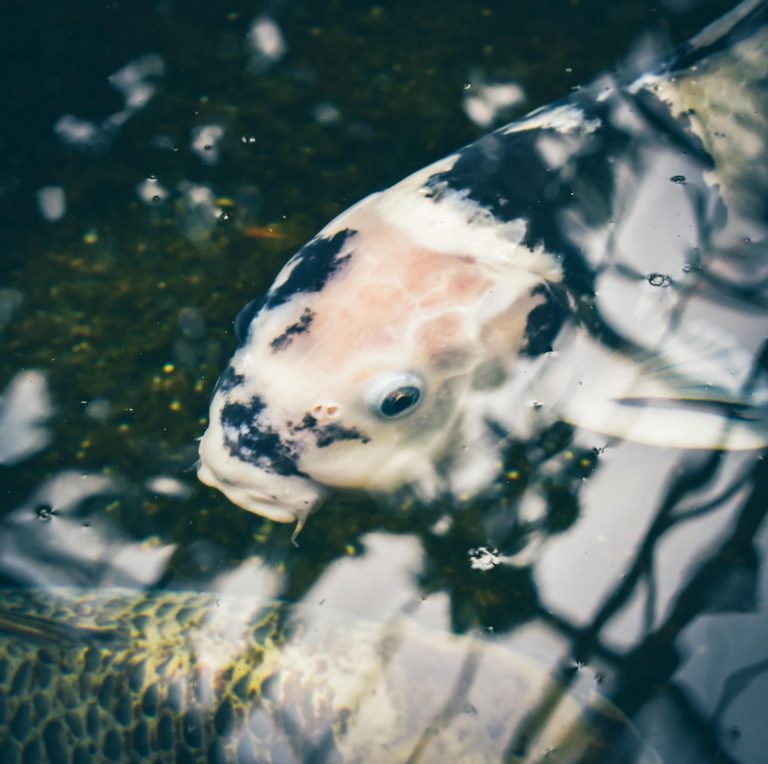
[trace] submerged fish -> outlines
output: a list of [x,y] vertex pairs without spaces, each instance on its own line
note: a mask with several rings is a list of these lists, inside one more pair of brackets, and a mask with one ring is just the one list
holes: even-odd
[[[301,523],[331,487],[387,492],[410,483],[426,498],[445,491],[468,496],[493,480],[505,432],[527,439],[558,418],[589,431],[660,446],[755,449],[768,443],[765,376],[751,358],[765,338],[768,167],[768,13],[765,1],[748,0],[685,46],[668,67],[625,83],[608,77],[483,138],[380,193],[373,193],[331,222],[289,260],[263,299],[252,301],[236,318],[238,349],[217,384],[200,450],[199,478],[241,507],[278,521]],[[740,350],[726,325],[734,323],[745,348]]]
[[111,761],[276,763],[309,762],[372,764],[402,762],[573,762],[600,761],[653,763],[658,760],[614,707],[597,699],[587,705],[575,699],[529,659],[490,643],[426,631],[401,621],[378,626],[318,609],[268,605],[240,597],[174,592],[4,590],[0,599],[0,758],[3,764],[46,761],[70,764]]

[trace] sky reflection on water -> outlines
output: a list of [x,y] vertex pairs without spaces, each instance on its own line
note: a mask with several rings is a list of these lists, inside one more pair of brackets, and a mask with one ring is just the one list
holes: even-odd
[[[87,12],[82,28],[70,23],[71,40],[56,29],[56,10],[17,18],[19,40],[43,31],[50,41],[40,61],[29,61],[20,43],[10,51],[22,62],[19,79],[32,95],[11,89],[7,167],[0,177],[1,220],[8,241],[0,287],[0,512],[0,577],[8,584],[189,588],[298,600],[382,622],[400,613],[431,629],[478,633],[560,672],[574,688],[595,689],[617,703],[665,760],[761,762],[767,739],[761,712],[766,700],[765,532],[766,464],[761,453],[719,454],[660,449],[552,427],[540,443],[509,442],[503,491],[470,506],[428,506],[349,495],[334,496],[303,530],[298,550],[289,544],[290,530],[244,513],[196,482],[192,469],[213,383],[235,344],[230,324],[240,305],[265,290],[286,258],[340,209],[477,137],[493,125],[566,92],[612,66],[656,19],[681,39],[726,8],[725,3],[699,3],[649,19],[645,4],[628,2],[608,14],[594,2],[552,27],[550,6],[520,19],[493,2],[484,16],[474,3],[459,2],[451,15],[346,3],[271,5],[263,11],[179,11],[164,3]],[[625,215],[611,236],[584,226],[582,246],[614,257],[596,281],[609,317],[628,332],[660,332],[647,322],[622,322],[625,293],[654,272],[669,275],[674,288],[648,286],[643,316],[684,312],[688,320],[711,322],[738,338],[750,363],[765,340],[765,220],[758,220],[742,250],[692,263],[689,255],[700,243],[693,190],[669,178],[695,175],[695,162],[669,150],[643,164],[645,174],[668,178],[664,191],[643,182],[625,198]],[[114,46],[88,54],[97,39]],[[607,40],[604,26],[622,24]]]

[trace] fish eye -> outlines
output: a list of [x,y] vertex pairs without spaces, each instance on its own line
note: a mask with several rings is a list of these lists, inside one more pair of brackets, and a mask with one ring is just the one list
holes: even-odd
[[424,385],[422,380],[413,374],[403,373],[404,374],[387,375],[377,380],[372,386],[368,395],[369,406],[373,413],[384,419],[394,419],[408,414],[419,405],[423,393]]
[[234,322],[234,328],[237,341],[239,346],[245,344],[252,321],[264,305],[264,298],[260,297],[251,301],[244,306],[237,315]]

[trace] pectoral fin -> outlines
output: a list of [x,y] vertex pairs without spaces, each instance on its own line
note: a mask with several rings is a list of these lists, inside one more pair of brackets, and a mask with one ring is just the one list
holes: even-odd
[[654,401],[650,399],[600,400],[573,400],[564,412],[563,419],[571,424],[611,436],[655,446],[715,450],[756,450],[768,446],[768,424],[766,420],[737,418],[716,410],[712,411],[691,407],[696,401],[665,398]]
[[747,386],[745,380],[750,378],[750,358],[733,343],[729,346],[719,338],[674,336],[665,341],[658,351],[641,351],[623,354],[604,347],[591,337],[580,332],[552,365],[545,401],[555,407],[559,416],[573,425],[607,435],[655,446],[717,450],[752,450],[768,446],[768,407],[765,384]]

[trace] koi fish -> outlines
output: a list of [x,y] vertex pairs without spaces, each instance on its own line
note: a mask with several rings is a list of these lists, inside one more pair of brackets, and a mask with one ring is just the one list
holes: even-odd
[[768,443],[766,382],[759,360],[768,310],[766,242],[768,178],[768,4],[747,0],[684,46],[666,67],[627,82],[609,76],[478,140],[383,191],[371,194],[331,222],[288,261],[265,296],[246,305],[235,320],[238,348],[215,387],[207,429],[200,443],[198,477],[241,507],[279,522],[302,522],[332,488],[351,488],[385,493],[410,484],[426,499],[444,492],[469,497],[494,479],[505,434],[531,439],[548,423],[562,419],[583,431],[662,447],[757,450]]
[[499,761],[534,762],[544,760],[569,764],[611,754],[611,761],[657,764],[659,760],[617,708],[597,696],[582,699],[551,678],[548,671],[525,656],[481,640],[430,632],[400,619],[381,626],[323,610],[212,593],[112,590],[2,590],[0,610],[0,755],[3,762],[35,761],[68,762],[124,761],[179,762],[392,762]]

